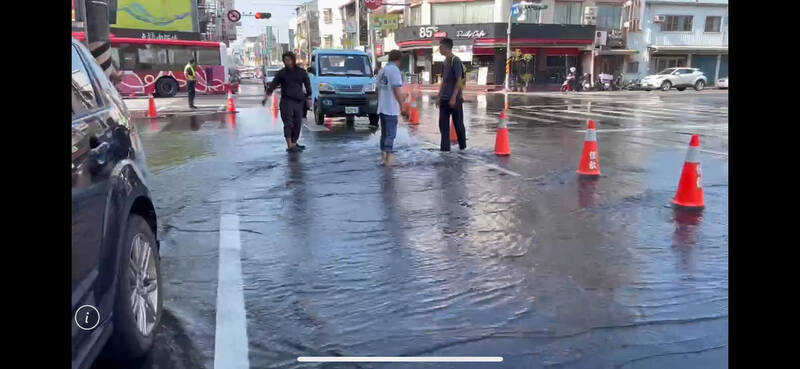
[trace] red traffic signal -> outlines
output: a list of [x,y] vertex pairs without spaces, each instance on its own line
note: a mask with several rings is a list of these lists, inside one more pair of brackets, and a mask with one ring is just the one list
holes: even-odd
[[266,12],[258,12],[260,13],[255,13],[254,15],[256,19],[269,19],[271,16],[271,14]]

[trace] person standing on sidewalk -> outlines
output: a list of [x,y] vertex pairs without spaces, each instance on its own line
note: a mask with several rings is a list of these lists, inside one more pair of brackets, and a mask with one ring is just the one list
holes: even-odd
[[388,62],[386,66],[379,71],[376,78],[378,85],[378,113],[380,118],[381,128],[380,144],[381,156],[381,165],[394,166],[395,162],[393,155],[393,144],[397,133],[398,117],[401,113],[402,95],[402,77],[398,67],[401,63],[402,55],[399,50],[392,50],[388,55]]
[[463,119],[463,98],[462,93],[463,83],[464,67],[460,59],[452,54],[453,43],[452,39],[444,38],[440,40],[440,52],[445,58],[443,65],[442,80],[439,92],[440,102],[439,126],[441,135],[440,148],[441,151],[450,151],[450,117],[452,116],[460,150],[466,149],[466,134]]
[[306,100],[310,98],[311,92],[310,80],[306,71],[296,65],[296,56],[291,52],[285,52],[282,56],[284,67],[274,77],[267,89],[267,96],[270,96],[275,89],[280,85],[281,89],[281,98],[279,104],[280,113],[284,126],[284,135],[287,146],[286,152],[297,152],[305,149],[305,146],[297,143],[302,125],[302,121],[306,104]]
[[184,74],[186,79],[186,83],[188,95],[189,108],[193,109],[197,108],[194,104],[195,92],[196,74],[195,70],[197,65],[195,59],[191,58],[187,64],[184,69]]

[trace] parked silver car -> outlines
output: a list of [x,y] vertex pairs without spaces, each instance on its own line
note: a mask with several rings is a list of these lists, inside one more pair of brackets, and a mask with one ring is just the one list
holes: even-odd
[[728,85],[729,81],[728,82],[728,77],[723,77],[725,78],[719,78],[716,83],[716,87],[720,89],[728,89]]
[[666,92],[673,87],[680,91],[684,90],[688,87],[692,87],[698,91],[702,90],[707,83],[707,79],[704,75],[703,72],[696,68],[668,68],[658,73],[644,77],[640,83],[640,87],[645,90],[649,91],[653,89],[660,89]]

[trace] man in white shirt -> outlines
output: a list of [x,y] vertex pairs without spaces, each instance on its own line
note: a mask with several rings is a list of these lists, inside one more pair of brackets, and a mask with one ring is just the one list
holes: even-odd
[[378,94],[378,112],[381,124],[381,136],[380,140],[381,158],[381,165],[393,166],[395,163],[393,155],[393,144],[397,133],[398,117],[401,113],[402,99],[402,77],[398,67],[401,63],[402,54],[397,50],[392,50],[388,55],[388,62],[386,66],[380,70],[377,76]]

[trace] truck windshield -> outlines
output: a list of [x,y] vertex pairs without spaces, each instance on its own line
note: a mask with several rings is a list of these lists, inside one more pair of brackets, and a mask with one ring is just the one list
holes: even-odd
[[367,57],[363,55],[346,55],[324,54],[318,56],[320,68],[320,76],[372,76],[371,66]]

